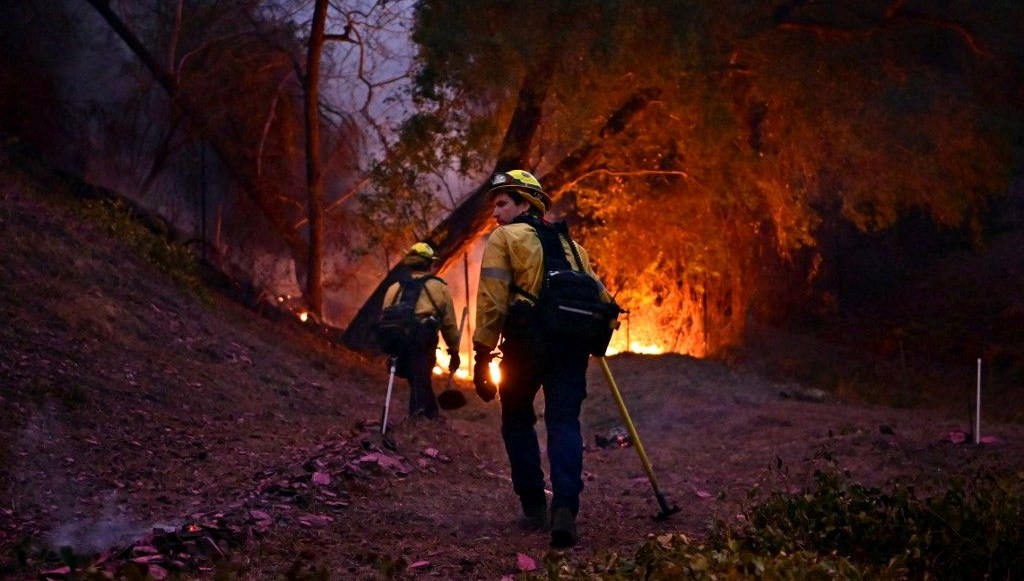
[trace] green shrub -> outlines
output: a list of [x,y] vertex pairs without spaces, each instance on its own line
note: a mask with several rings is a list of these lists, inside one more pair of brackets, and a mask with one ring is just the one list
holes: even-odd
[[750,511],[747,527],[724,532],[721,538],[739,538],[752,550],[769,554],[806,552],[843,555],[855,563],[875,567],[898,567],[906,569],[911,578],[958,579],[995,579],[1020,578],[1024,573],[1024,481],[1020,475],[1003,475],[990,472],[978,473],[968,480],[952,482],[942,495],[921,499],[911,486],[894,485],[889,491],[852,483],[836,470],[817,471],[813,488],[797,495],[776,493]]
[[533,574],[527,579],[600,580],[606,581],[642,579],[652,581],[684,580],[701,581],[740,579],[757,579],[771,581],[787,581],[876,580],[901,579],[901,572],[858,567],[846,558],[839,556],[824,556],[806,551],[768,555],[750,550],[741,541],[731,540],[716,546],[697,544],[680,534],[667,534],[650,538],[632,558],[624,558],[614,553],[604,554],[587,563],[572,566],[560,557],[550,558],[545,562],[546,570],[544,574]]
[[544,573],[522,575],[523,579],[606,580],[692,580],[755,579],[770,581],[948,579],[1024,579],[1024,474],[1006,475],[983,471],[966,480],[951,483],[943,494],[920,499],[912,487],[895,485],[888,491],[852,483],[835,466],[815,474],[813,487],[799,494],[773,493],[747,510],[745,525],[718,524],[706,544],[694,544],[683,535],[663,535],[650,538],[632,558],[609,552],[582,564],[572,564],[560,555],[548,555]]
[[102,227],[106,233],[124,242],[133,250],[168,275],[178,284],[206,298],[205,288],[201,281],[197,262],[192,252],[186,248],[172,242],[163,234],[149,229],[135,219],[127,205],[120,201],[107,199],[87,201],[83,203],[81,212],[84,217]]

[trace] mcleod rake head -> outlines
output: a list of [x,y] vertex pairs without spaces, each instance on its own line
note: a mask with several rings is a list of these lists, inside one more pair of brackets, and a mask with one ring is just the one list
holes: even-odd
[[666,520],[676,513],[680,512],[680,508],[674,504],[670,508],[663,494],[657,491],[655,494],[659,505],[662,510],[654,516],[654,520],[662,521]]

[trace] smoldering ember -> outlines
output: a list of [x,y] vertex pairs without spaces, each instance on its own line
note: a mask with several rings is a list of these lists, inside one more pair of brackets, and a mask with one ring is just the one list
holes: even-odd
[[61,0],[0,3],[0,496],[0,579],[881,579],[1016,579],[1024,577],[1024,39],[1024,4],[902,1],[817,3],[388,1],[142,2]]

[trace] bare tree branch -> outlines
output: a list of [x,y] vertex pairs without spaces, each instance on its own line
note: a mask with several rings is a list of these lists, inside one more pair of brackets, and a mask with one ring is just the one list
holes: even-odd
[[272,207],[265,193],[242,168],[244,164],[233,154],[230,145],[224,142],[223,133],[213,130],[207,118],[191,104],[187,97],[178,91],[176,80],[166,69],[162,68],[149,51],[104,0],[86,0],[129,47],[154,77],[171,99],[173,106],[177,107],[188,120],[190,125],[209,142],[233,177],[273,227],[275,231],[288,246],[295,257],[303,257],[308,251],[308,244],[285,221],[278,211]]
[[918,10],[905,9],[903,0],[894,0],[885,10],[881,18],[867,27],[843,27],[811,20],[805,21],[791,19],[792,12],[804,4],[793,2],[776,8],[776,13],[779,18],[778,28],[782,30],[809,31],[821,38],[840,40],[869,37],[877,34],[886,23],[899,19],[920,22],[951,31],[958,35],[971,52],[980,56],[990,56],[974,34],[963,23],[927,15]]

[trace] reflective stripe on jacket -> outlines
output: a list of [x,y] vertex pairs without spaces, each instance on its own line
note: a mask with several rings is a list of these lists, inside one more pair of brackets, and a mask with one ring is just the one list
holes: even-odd
[[[459,337],[459,329],[455,318],[453,302],[445,282],[436,278],[431,278],[424,283],[423,291],[419,297],[415,306],[415,313],[421,321],[433,316],[439,319],[441,333],[446,345],[450,349],[458,349]],[[400,282],[395,282],[387,289],[383,302],[384,307],[392,305],[397,301],[400,286]],[[412,278],[417,279],[430,275],[426,272],[412,272]]]
[[[497,345],[509,306],[513,301],[520,299],[529,300],[510,289],[511,283],[535,296],[539,294],[543,281],[543,249],[539,238],[531,225],[523,223],[511,223],[498,227],[489,235],[482,259],[476,306],[476,327],[474,331],[473,341],[492,349]],[[590,265],[588,255],[583,247],[576,244],[582,263],[582,269],[598,280]],[[579,267],[564,236],[561,245],[571,266]],[[602,286],[602,294],[608,302],[611,298]]]

